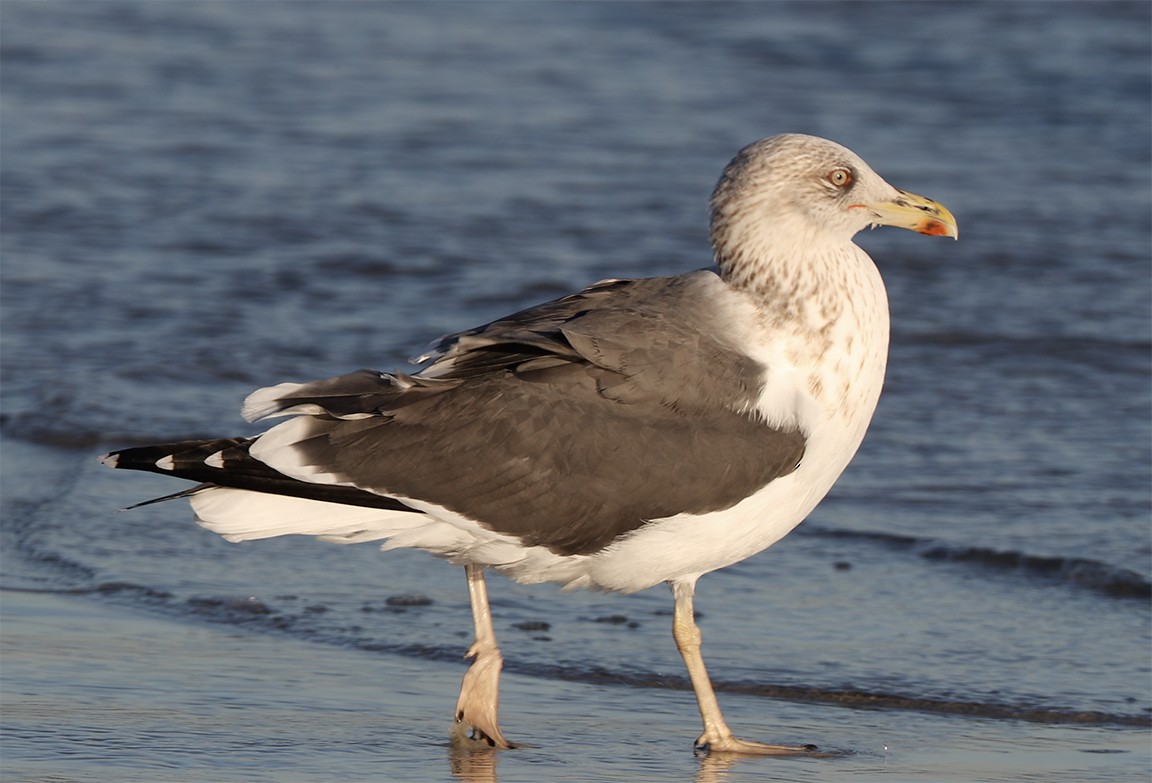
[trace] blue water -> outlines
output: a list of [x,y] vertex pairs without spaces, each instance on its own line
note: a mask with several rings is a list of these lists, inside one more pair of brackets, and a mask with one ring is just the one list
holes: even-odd
[[[625,598],[518,586],[496,577],[491,587],[508,667],[504,730],[541,748],[501,757],[500,780],[840,779],[872,770],[911,780],[1132,780],[1145,773],[1152,700],[1149,606],[1152,572],[1151,8],[1145,3],[611,3],[5,2],[0,8],[0,106],[2,461],[4,772],[15,780],[187,780],[297,780],[366,779],[390,758],[401,780],[496,779],[447,765],[442,742],[470,630],[463,574],[425,555],[284,539],[234,547],[195,526],[182,503],[118,509],[181,487],[154,476],[113,473],[94,462],[101,451],[135,443],[252,432],[238,417],[239,401],[256,386],[401,365],[433,339],[607,277],[669,274],[707,265],[706,198],[721,168],[741,145],[780,131],[815,133],[846,143],[895,185],[945,202],[961,223],[957,244],[890,230],[860,236],[889,283],[894,341],[885,395],[860,455],[808,523],[771,550],[700,582],[706,656],[725,703],[755,738],[846,747],[856,761],[706,769],[690,759],[695,712],[668,629],[670,597],[660,588]],[[402,751],[365,726],[374,714],[418,738]],[[343,742],[300,717],[318,712],[338,722]],[[293,769],[273,748],[315,752]],[[344,673],[364,669],[378,673],[351,687]],[[416,595],[430,600],[408,607],[387,598]],[[170,709],[156,729],[158,692]]]

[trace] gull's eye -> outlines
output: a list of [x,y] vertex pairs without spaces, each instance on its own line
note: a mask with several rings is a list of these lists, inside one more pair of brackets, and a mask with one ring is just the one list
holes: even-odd
[[840,189],[846,189],[852,185],[854,181],[853,173],[848,169],[844,168],[837,168],[832,170],[825,175],[825,180],[830,184]]

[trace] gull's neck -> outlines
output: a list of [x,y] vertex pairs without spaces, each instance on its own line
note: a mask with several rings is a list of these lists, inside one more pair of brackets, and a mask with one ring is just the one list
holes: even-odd
[[814,299],[826,299],[830,294],[841,291],[861,275],[860,265],[872,266],[870,259],[845,235],[815,228],[810,222],[797,217],[778,216],[769,225],[753,220],[715,221],[712,231],[715,260],[722,278],[732,287],[749,295],[763,307],[788,311],[790,304]]
[[[887,299],[880,273],[868,255],[851,241],[851,235],[815,230],[800,219],[791,224],[775,221],[767,226],[750,222],[713,225],[713,242],[721,278],[733,289],[745,295],[758,312],[758,339],[767,367],[790,367],[799,374],[801,387],[826,412],[844,424],[855,449],[877,402],[884,376],[889,330]],[[774,391],[769,377],[765,393],[767,416],[773,420]],[[792,402],[778,406],[787,413]]]

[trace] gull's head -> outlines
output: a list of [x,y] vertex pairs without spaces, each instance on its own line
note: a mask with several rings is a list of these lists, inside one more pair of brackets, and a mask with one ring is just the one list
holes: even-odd
[[719,261],[736,261],[749,253],[763,258],[845,244],[862,229],[884,225],[902,228],[928,235],[958,237],[956,221],[947,209],[935,201],[892,187],[853,152],[833,141],[799,134],[783,134],[753,143],[741,150],[725,169],[712,195],[712,241]]

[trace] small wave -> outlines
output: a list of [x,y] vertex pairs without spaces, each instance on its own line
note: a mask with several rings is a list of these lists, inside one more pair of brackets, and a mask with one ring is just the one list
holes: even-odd
[[[17,414],[0,414],[0,433],[4,438],[29,444],[70,451],[90,451],[181,440],[211,439],[218,437],[220,433],[195,429],[177,429],[170,431],[111,430],[105,427],[93,426],[70,414],[58,413],[48,417],[29,412]],[[242,421],[229,423],[229,431],[257,433],[258,429],[247,425]]]
[[806,524],[797,531],[807,535],[872,542],[888,547],[912,551],[925,559],[961,563],[972,563],[986,568],[1017,572],[1029,576],[1058,580],[1114,598],[1152,598],[1152,582],[1136,571],[1085,558],[1032,555],[1020,552],[945,543],[937,540],[884,532],[835,529]]
[[0,418],[0,431],[6,437],[26,442],[59,448],[76,449],[91,448],[100,442],[100,434],[94,429],[78,421],[62,421],[58,418],[45,420],[38,416],[30,414],[2,414]]
[[945,332],[924,332],[908,336],[908,340],[934,345],[991,348],[1003,351],[1011,351],[1013,355],[1036,354],[1058,358],[1062,363],[1071,359],[1083,363],[1108,367],[1115,366],[1143,371],[1152,342],[1144,339],[1128,339],[1124,336],[1111,337],[1106,339],[1089,335],[1072,337],[1063,335],[1058,338],[1043,336],[1015,336],[1007,334],[966,331],[949,331]]
[[851,707],[919,711],[997,719],[1060,724],[1092,724],[1152,727],[1152,716],[1115,714],[1101,711],[1078,710],[1022,704],[1009,704],[928,698],[857,690],[838,690],[740,683],[715,683],[717,690],[748,695],[754,695],[780,699],[829,703]]
[[[835,689],[764,683],[728,682],[713,680],[715,691],[790,701],[823,703],[863,709],[887,709],[969,716],[982,718],[1073,725],[1108,725],[1142,727],[1152,726],[1152,716],[1116,714],[1101,711],[1079,710],[1038,705],[952,700],[859,690]],[[668,688],[691,691],[693,687],[688,679],[660,675],[616,674],[601,669],[590,672],[575,672],[557,667],[538,667],[518,668],[513,664],[504,668],[519,673],[594,684],[611,684],[648,688]]]
[[49,587],[14,585],[0,585],[0,591],[68,595],[107,595],[120,593],[129,594],[138,599],[161,603],[173,597],[171,593],[135,583],[119,581],[101,583],[93,586],[77,587]]
[[920,549],[919,554],[928,559],[978,563],[988,567],[1023,571],[1035,575],[1056,577],[1082,587],[1088,588],[1112,597],[1123,598],[1152,598],[1152,583],[1134,571],[1083,558],[1049,557],[1032,555],[1011,551],[1001,551],[988,548],[935,544]]

